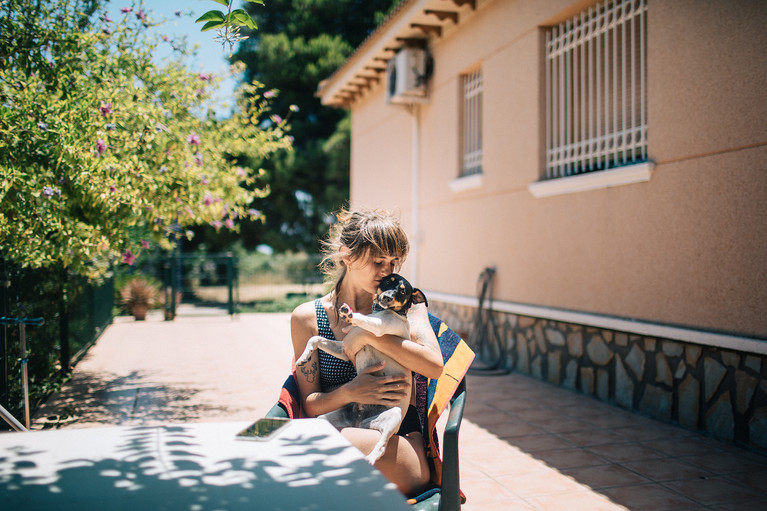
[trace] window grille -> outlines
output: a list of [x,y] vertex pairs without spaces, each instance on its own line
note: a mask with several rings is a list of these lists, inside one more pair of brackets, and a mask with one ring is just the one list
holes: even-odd
[[546,180],[647,161],[646,54],[646,0],[605,1],[546,32],[546,63],[545,67],[546,107]]
[[482,121],[483,83],[481,69],[462,76],[463,103],[462,108],[462,176],[466,176],[481,173],[482,155]]

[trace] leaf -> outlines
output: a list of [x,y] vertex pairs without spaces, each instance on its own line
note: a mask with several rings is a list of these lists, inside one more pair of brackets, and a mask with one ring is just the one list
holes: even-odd
[[263,0],[245,0],[246,2],[259,4],[260,5],[264,5],[264,4]]
[[218,3],[226,7],[228,7],[229,3],[228,0],[211,0]]
[[222,21],[210,21],[204,25],[201,30],[202,32],[217,28],[225,27],[225,23]]
[[223,22],[225,18],[224,13],[218,10],[212,10],[205,13],[196,20],[195,23],[206,21],[211,22],[209,21],[214,21]]
[[251,29],[257,29],[256,23],[246,11],[242,9],[238,9],[231,12],[231,19],[237,23],[242,26],[246,26]]

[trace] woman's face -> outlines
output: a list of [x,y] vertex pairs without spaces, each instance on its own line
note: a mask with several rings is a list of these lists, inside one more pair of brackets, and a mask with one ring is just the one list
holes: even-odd
[[357,286],[374,295],[378,289],[381,279],[393,273],[400,264],[400,257],[384,256],[371,257],[368,255],[352,260],[346,260],[347,268],[347,277]]

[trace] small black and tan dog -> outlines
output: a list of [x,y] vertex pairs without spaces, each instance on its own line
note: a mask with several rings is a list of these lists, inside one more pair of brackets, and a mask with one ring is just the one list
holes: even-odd
[[[373,313],[369,315],[352,312],[347,303],[338,308],[340,317],[352,325],[366,330],[377,336],[389,334],[408,339],[410,338],[410,327],[406,316],[410,307],[414,304],[427,302],[423,293],[418,289],[413,288],[405,278],[397,274],[391,274],[380,282],[374,301]],[[371,405],[352,403],[338,410],[319,416],[330,421],[336,428],[353,427],[375,429],[381,432],[381,438],[366,458],[369,463],[373,464],[383,455],[387,442],[398,429],[407,411],[410,401],[410,392],[397,406]],[[406,375],[412,379],[411,371],[367,344],[356,356],[355,366],[358,373],[382,361],[386,361],[384,369],[373,374],[377,376],[394,375]],[[305,350],[296,362],[297,366],[306,363],[314,349],[320,349],[340,359],[349,360],[344,351],[342,341],[332,341],[319,336],[315,336],[309,339]]]

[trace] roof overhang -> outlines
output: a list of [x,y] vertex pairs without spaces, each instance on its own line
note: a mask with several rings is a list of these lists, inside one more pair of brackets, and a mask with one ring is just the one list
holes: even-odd
[[428,46],[430,40],[441,38],[446,31],[458,25],[467,15],[475,10],[478,0],[403,0],[388,17],[355,51],[333,75],[319,83],[317,94],[323,104],[347,109],[368,90],[381,81],[386,69],[388,61],[393,58],[397,51],[406,46]]

